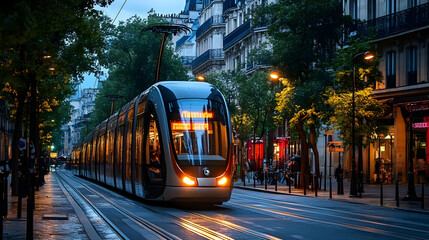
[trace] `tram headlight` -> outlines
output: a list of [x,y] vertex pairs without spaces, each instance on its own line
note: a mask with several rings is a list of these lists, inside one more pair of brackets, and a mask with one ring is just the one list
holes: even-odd
[[226,177],[222,177],[222,178],[217,181],[219,182],[217,182],[219,186],[225,186],[227,183],[227,178]]
[[183,178],[183,181],[186,185],[193,186],[195,185],[195,180],[192,179],[186,176]]

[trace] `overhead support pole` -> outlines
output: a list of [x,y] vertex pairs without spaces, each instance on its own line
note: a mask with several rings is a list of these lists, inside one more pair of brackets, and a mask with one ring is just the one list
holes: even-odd
[[176,35],[178,32],[183,31],[186,33],[188,33],[192,32],[192,29],[185,25],[180,24],[176,24],[166,23],[164,24],[153,24],[146,27],[142,29],[142,33],[146,32],[147,31],[151,31],[155,33],[162,33],[163,35],[159,53],[156,71],[155,79],[155,83],[159,82],[159,76],[162,58],[163,48],[164,50],[165,41],[168,35],[171,34]]

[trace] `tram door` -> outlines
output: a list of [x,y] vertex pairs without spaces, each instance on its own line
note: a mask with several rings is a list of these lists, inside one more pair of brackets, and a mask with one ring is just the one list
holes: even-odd
[[155,109],[152,103],[148,103],[148,113],[147,117],[148,121],[146,121],[145,126],[146,139],[145,156],[145,196],[148,198],[155,198],[161,195],[164,189],[166,180],[164,155],[162,147],[161,136],[159,132],[159,126]]

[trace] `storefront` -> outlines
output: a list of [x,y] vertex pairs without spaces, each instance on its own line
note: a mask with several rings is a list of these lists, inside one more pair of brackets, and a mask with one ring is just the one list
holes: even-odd
[[288,159],[289,153],[289,137],[275,137],[273,141],[274,152],[273,153],[273,163],[272,161],[273,168],[282,169],[284,169],[285,164]]
[[249,165],[250,171],[256,171],[263,168],[264,150],[265,142],[265,138],[261,138],[263,139],[257,139],[256,141],[252,140],[254,139],[248,140],[247,149],[247,161]]

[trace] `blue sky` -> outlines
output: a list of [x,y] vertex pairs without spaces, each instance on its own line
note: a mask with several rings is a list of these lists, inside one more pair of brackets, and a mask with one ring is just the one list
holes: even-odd
[[[143,18],[147,18],[147,12],[154,8],[155,12],[161,14],[165,14],[180,13],[184,8],[186,1],[184,0],[115,0],[112,4],[105,8],[97,8],[101,10],[113,20],[118,13],[122,5],[126,2],[123,8],[119,14],[115,22],[116,26],[120,21],[124,21],[132,16],[137,15]],[[93,88],[96,81],[95,77],[86,75],[84,81],[81,86],[82,89],[87,88]]]

